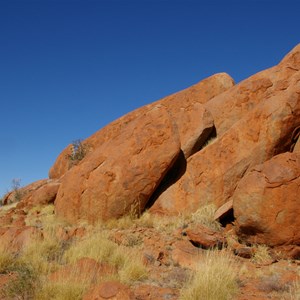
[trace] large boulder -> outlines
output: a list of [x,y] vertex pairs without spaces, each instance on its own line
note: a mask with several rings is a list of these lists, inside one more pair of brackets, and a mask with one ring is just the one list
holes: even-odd
[[236,228],[237,233],[243,241],[253,243],[262,243],[271,246],[276,246],[293,245],[299,248],[298,254],[300,254],[300,216],[300,153],[284,153],[276,156],[262,164],[255,167],[241,180],[233,196],[233,204]]
[[[158,105],[163,105],[178,124],[178,129],[181,136],[181,140],[182,148],[186,156],[189,156],[201,147],[201,143],[205,142],[206,137],[210,133],[208,129],[212,127],[212,119],[208,112],[200,105],[205,103],[214,97],[230,88],[234,85],[233,79],[225,73],[220,73],[212,76],[201,81],[193,86],[148,105],[140,108],[120,118],[101,129],[84,141],[84,145],[86,145],[88,152],[91,152],[119,135],[123,128],[131,122],[145,113],[149,109]],[[49,172],[49,178],[60,178],[71,168],[69,157],[72,155],[73,145],[69,145],[60,154]]]
[[172,95],[134,111],[105,127],[83,142],[87,150],[86,156],[66,172],[65,161],[72,154],[64,151],[58,160],[50,171],[50,176],[55,177],[61,176],[61,184],[55,204],[57,213],[72,222],[78,219],[85,219],[91,222],[104,219],[119,217],[132,211],[143,211],[147,203],[167,173],[179,157],[188,157],[199,150],[213,132],[214,128],[213,120],[210,114],[203,104],[217,94],[225,90],[233,85],[233,80],[226,74],[222,73],[213,76],[182,92]]
[[289,79],[289,84],[287,88],[276,92],[273,96],[262,100],[249,113],[236,123],[220,137],[200,151],[188,158],[186,171],[181,178],[162,193],[151,208],[151,212],[161,212],[171,214],[177,214],[183,212],[192,212],[198,209],[202,205],[208,203],[214,203],[219,207],[230,199],[239,181],[247,171],[256,165],[262,163],[277,154],[287,151],[290,147],[292,133],[295,128],[300,125],[300,72],[294,72]]
[[59,180],[55,180],[47,179],[49,180],[44,180],[41,185],[40,185],[35,189],[27,193],[23,200],[22,201],[24,205],[28,208],[39,205],[46,205],[52,203],[54,203],[60,184]]
[[166,109],[160,105],[148,109],[148,111],[125,126],[118,136],[99,147],[88,155],[81,163],[68,171],[61,180],[61,185],[56,199],[55,206],[57,215],[65,218],[71,222],[81,219],[85,219],[93,223],[100,219],[104,220],[119,217],[132,211],[141,212],[155,189],[177,158],[180,152],[180,143],[177,128]]
[[26,199],[33,193],[48,182],[48,179],[42,179],[37,181],[36,181],[27,185],[23,187],[13,187],[12,191],[8,192],[3,198],[3,205],[11,204],[12,203],[16,202],[23,201]]

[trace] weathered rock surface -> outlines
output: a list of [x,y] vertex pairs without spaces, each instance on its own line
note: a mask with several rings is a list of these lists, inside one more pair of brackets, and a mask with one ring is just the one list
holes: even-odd
[[21,187],[16,189],[12,191],[7,193],[3,198],[3,205],[5,205],[23,200],[29,195],[33,193],[33,192],[37,190],[42,186],[48,182],[48,179],[43,179],[34,182],[24,187]]
[[[197,147],[201,147],[201,142],[205,142],[206,135],[209,134],[208,130],[213,125],[211,115],[199,104],[204,104],[215,96],[225,91],[234,85],[233,79],[228,75],[224,73],[219,73],[203,80],[191,87],[162,99],[158,101],[138,109],[126,115],[111,123],[88,138],[84,142],[89,148],[91,152],[101,146],[105,143],[119,136],[124,127],[134,120],[142,115],[149,109],[158,105],[164,106],[177,124],[181,139],[182,149],[187,156],[195,151],[195,142]],[[53,179],[62,177],[70,169],[70,163],[68,158],[72,152],[72,145],[69,145],[59,156],[49,172],[49,177]],[[194,140],[199,137],[199,142]]]
[[81,219],[85,219],[91,222],[101,219],[105,220],[110,218],[119,217],[133,210],[138,212],[143,210],[149,198],[168,170],[173,164],[180,152],[180,144],[176,128],[167,111],[161,105],[150,109],[143,115],[133,121],[114,139],[104,144],[95,151],[89,154],[89,158],[73,168],[61,179],[61,185],[55,203],[57,215],[64,217],[71,222]]
[[278,65],[260,72],[250,77],[224,92],[224,93],[218,95],[206,103],[206,108],[212,113],[218,137],[222,135],[238,121],[256,106],[264,100],[269,98],[287,89],[290,84],[290,77],[291,77],[300,70],[300,45],[298,45],[287,55],[284,58]]
[[47,180],[43,185],[38,188],[27,195],[22,201],[25,202],[26,206],[33,206],[54,203],[60,184],[61,183],[57,180]]
[[300,137],[295,144],[293,151],[294,152],[300,152]]
[[60,184],[58,180],[44,179],[32,183],[28,185],[17,189],[6,194],[3,198],[3,204],[5,205],[16,202],[19,202],[17,206],[21,208],[21,206],[26,206],[27,208],[31,207],[35,205],[53,203],[59,188]]
[[227,217],[228,219],[228,214],[229,216],[231,211],[232,213],[233,207],[233,201],[232,199],[230,200],[221,206],[217,209],[214,215],[214,220],[220,220]]
[[116,300],[132,300],[136,299],[131,291],[129,287],[116,281],[108,281],[100,284],[96,286],[89,291],[84,295],[83,300],[103,300],[107,299]]
[[291,245],[300,246],[300,220],[299,216],[300,212],[300,153],[284,153],[276,156],[262,164],[255,167],[241,180],[234,194],[233,199],[234,214],[236,219],[236,229],[238,234],[244,241],[254,243],[261,243],[273,246]]
[[187,159],[187,169],[183,176],[174,184],[167,189],[160,195],[151,209],[152,212],[161,212],[169,214],[177,214],[183,211],[188,212],[192,212],[204,204],[213,202],[219,207],[230,199],[239,181],[250,168],[267,160],[279,153],[287,151],[290,146],[290,140],[293,130],[300,125],[300,72],[294,71],[287,80],[289,85],[284,89],[276,91],[273,96],[261,100],[261,103],[256,105],[248,114],[236,123],[220,137],[200,151]]
[[185,233],[192,244],[197,247],[205,249],[214,248],[221,248],[226,245],[226,240],[224,236],[221,233],[211,229],[203,225],[199,224],[197,224],[197,225],[191,228],[186,228]]

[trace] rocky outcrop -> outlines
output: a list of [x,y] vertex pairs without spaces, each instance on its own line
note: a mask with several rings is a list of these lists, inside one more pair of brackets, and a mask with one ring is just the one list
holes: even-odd
[[[224,73],[214,75],[185,90],[138,109],[113,122],[78,144],[69,145],[59,156],[49,172],[49,180],[40,181],[21,189],[22,201],[17,205],[17,209],[55,202],[55,213],[72,223],[83,220],[93,223],[130,214],[139,214],[149,208],[152,213],[169,214],[189,214],[206,204],[214,203],[218,209],[215,216],[223,225],[236,219],[236,230],[241,239],[249,243],[267,243],[273,247],[286,247],[296,255],[299,244],[294,213],[298,211],[297,195],[299,191],[298,180],[300,141],[300,45],[298,45],[276,66],[258,73],[236,85],[230,77]],[[205,248],[224,243],[209,240],[214,234],[202,228],[196,231],[187,231],[191,242]],[[21,215],[16,219],[9,213],[2,216],[0,221],[3,226],[22,226],[25,218]],[[4,204],[8,204],[19,195],[15,192],[4,197]],[[67,239],[68,233],[62,233]]]
[[[234,213],[236,220],[236,231],[242,240],[249,243],[260,243],[267,244],[271,246],[278,246],[293,245],[294,249],[298,247],[298,255],[300,255],[300,221],[299,217],[300,211],[300,153],[284,153],[276,156],[262,164],[255,167],[241,180],[233,196],[233,203]],[[289,246],[289,253],[293,249]]]
[[[227,74],[217,74],[191,88],[139,109],[112,123],[91,137],[84,141],[89,147],[89,152],[79,163],[68,171],[61,179],[62,184],[59,190],[56,202],[56,213],[72,222],[81,218],[94,222],[100,219],[107,219],[121,216],[133,210],[138,212],[143,211],[151,196],[179,156],[188,157],[201,148],[214,129],[212,117],[201,103],[208,101],[213,96],[231,86],[234,82]],[[52,177],[58,176],[60,166],[64,164],[59,158],[51,171]],[[64,153],[64,158],[68,154]]]
[[112,218],[119,217],[131,211],[138,212],[143,210],[149,198],[180,153],[180,143],[176,128],[165,108],[160,105],[150,109],[143,115],[136,119],[126,126],[119,136],[103,145],[89,155],[85,161],[71,169],[61,180],[61,185],[55,203],[57,215],[61,216],[72,222],[81,219],[85,219],[92,223],[100,219],[106,220]]
[[56,197],[60,184],[61,183],[57,180],[46,180],[43,185],[40,186],[35,190],[27,194],[22,201],[23,202],[24,202],[27,207],[31,207],[39,205],[43,205],[53,203]]
[[[162,105],[166,108],[177,124],[182,139],[181,142],[183,151],[188,155],[194,152],[194,144],[190,141],[195,140],[195,136],[200,135],[200,140],[196,146],[201,147],[201,141],[205,143],[205,137],[209,132],[202,134],[202,130],[212,126],[212,120],[207,111],[202,108],[199,104],[204,104],[215,96],[225,91],[234,85],[233,79],[228,75],[224,73],[219,73],[203,80],[191,87],[162,99],[158,101],[140,108],[120,118],[106,126],[85,140],[84,142],[88,147],[91,152],[104,144],[120,135],[120,134],[127,125],[150,109],[158,105]],[[69,158],[72,153],[73,145],[69,145],[58,157],[54,164],[49,171],[49,178],[57,179],[64,175],[70,168],[70,163]],[[206,115],[207,121],[201,117],[202,115]],[[193,107],[197,111],[193,112]],[[197,127],[199,123],[200,121],[200,127]]]
[[[200,151],[188,158],[186,170],[182,177],[174,184],[161,193],[151,209],[152,212],[161,212],[169,214],[177,214],[183,211],[192,212],[204,204],[213,202],[219,207],[230,199],[240,180],[247,172],[251,168],[271,158],[275,155],[289,150],[291,142],[291,136],[294,129],[300,125],[300,72],[297,73],[298,61],[291,67],[291,57],[289,54],[278,67],[273,70],[276,78],[281,69],[286,69],[285,86],[274,90],[272,95],[261,99],[259,103],[237,122],[228,129],[228,125],[223,125],[216,120],[216,129],[222,132],[221,136]],[[300,45],[293,51],[300,52]],[[222,105],[219,111],[223,111]]]

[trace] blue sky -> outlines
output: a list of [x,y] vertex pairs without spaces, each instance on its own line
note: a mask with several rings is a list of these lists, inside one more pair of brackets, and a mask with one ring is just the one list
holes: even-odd
[[0,101],[1,105],[0,132],[0,196],[11,188],[12,179],[20,177],[22,186],[48,176],[49,169],[62,149],[76,139],[84,139],[110,122],[134,109],[185,88],[215,73],[226,72],[238,82],[259,71],[277,64],[287,52],[300,42],[300,2],[285,0],[237,1],[145,0],[133,1],[123,0],[99,1],[35,0],[0,0]]

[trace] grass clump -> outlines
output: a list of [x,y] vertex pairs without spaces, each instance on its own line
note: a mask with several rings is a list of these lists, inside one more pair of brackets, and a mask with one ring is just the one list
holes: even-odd
[[14,261],[14,257],[13,256],[9,251],[10,250],[3,249],[5,248],[0,247],[0,274],[6,273],[10,268]]
[[229,256],[226,252],[213,251],[208,251],[199,263],[198,269],[184,288],[182,289],[180,297],[181,300],[192,300],[196,299],[215,300],[226,300],[233,299],[238,290],[237,277],[237,273]]
[[295,300],[296,298],[296,300],[300,299],[300,282],[298,279],[297,281],[293,283],[290,287],[289,292],[289,299],[291,300]]
[[254,253],[252,259],[253,262],[258,264],[262,264],[268,262],[272,259],[270,254],[269,252],[269,248],[265,245],[257,245],[255,246],[254,247]]
[[64,258],[67,262],[72,263],[76,262],[79,258],[87,257],[92,258],[99,262],[104,262],[116,267],[118,271],[118,279],[122,282],[128,283],[147,278],[147,272],[141,258],[133,249],[129,249],[126,247],[118,245],[109,239],[107,235],[103,233],[93,233],[87,236],[82,240],[72,245],[64,254]]
[[220,231],[221,229],[221,224],[213,218],[216,210],[216,206],[213,204],[207,204],[198,209],[196,212],[191,215],[191,220],[192,222],[200,224],[217,231]]
[[67,281],[65,282],[47,282],[43,284],[43,285],[36,294],[36,299],[43,300],[55,299],[64,300],[78,300],[82,299],[83,294],[86,290],[86,286],[84,284],[74,283]]
[[28,261],[36,272],[40,274],[46,274],[56,269],[61,259],[62,251],[62,244],[56,238],[52,238],[49,236],[41,240],[37,239],[31,242],[28,246],[23,249],[21,259],[24,261]]
[[[3,268],[1,273],[10,274],[12,275],[8,283],[4,285],[0,292],[1,299],[33,299],[34,297],[36,287],[39,283],[38,279],[38,275],[29,263],[23,261],[18,259],[11,260],[6,260],[5,270]],[[4,267],[3,263],[1,267]]]

